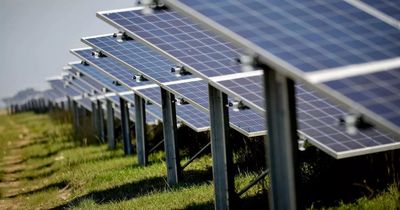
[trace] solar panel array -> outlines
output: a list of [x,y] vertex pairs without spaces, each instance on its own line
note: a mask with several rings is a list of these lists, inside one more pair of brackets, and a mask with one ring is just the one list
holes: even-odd
[[[291,1],[273,2],[271,8],[267,8],[265,2],[253,1],[247,2],[225,1],[213,2],[209,8],[200,1],[186,3],[199,12],[202,6],[212,13],[210,17],[217,17],[223,19],[239,32],[248,33],[245,38],[253,39],[257,46],[267,50],[280,62],[285,61],[291,70],[308,73],[320,72],[345,66],[377,61],[394,59],[399,53],[397,44],[389,44],[396,40],[397,30],[373,16],[352,7],[340,13],[331,9],[344,7],[345,2],[332,1],[325,3],[307,1],[304,5]],[[126,33],[135,40],[126,40],[119,42],[112,36],[105,36],[84,38],[83,42],[101,51],[131,68],[153,76],[160,75],[161,70],[154,71],[150,64],[139,67],[135,58],[140,57],[135,52],[147,45],[168,58],[172,62],[182,65],[191,72],[203,78],[232,97],[242,99],[246,105],[263,114],[265,113],[265,100],[262,93],[261,76],[243,73],[238,60],[243,52],[222,36],[218,36],[186,17],[174,11],[159,9],[148,15],[143,15],[141,8],[98,13],[99,17]],[[359,136],[352,136],[346,133],[346,127],[338,123],[340,118],[346,116],[347,112],[324,97],[312,91],[304,89],[300,83],[296,89],[303,92],[298,94],[299,132],[307,136],[311,142],[336,158],[340,158],[399,147],[399,143],[387,134],[374,129],[359,132]],[[166,85],[171,91],[206,109],[208,105],[208,98],[202,96],[207,94],[207,82],[200,80],[191,82]],[[353,21],[341,22],[353,18],[365,21],[364,17],[369,18],[371,26]],[[327,17],[317,17],[316,9],[322,9],[328,13]],[[370,29],[375,32],[366,37],[357,33]],[[257,8],[257,3],[263,9],[248,15],[249,10]],[[392,113],[398,111],[398,107],[390,106]],[[326,33],[338,33],[337,37],[327,36]],[[263,120],[251,124],[262,126]],[[250,25],[251,30],[244,25],[241,19]],[[298,14],[307,19],[296,20]],[[267,28],[271,28],[272,34],[266,34]],[[250,121],[256,119],[250,115],[246,115]],[[320,26],[325,24],[327,31],[323,31]],[[288,11],[296,13],[283,17]],[[342,34],[353,35],[346,38]],[[256,39],[263,34],[267,36]],[[266,10],[269,14],[261,14]],[[389,84],[390,88],[397,84]],[[240,122],[246,122],[244,117]],[[325,130],[322,133],[315,130]],[[377,32],[378,27],[383,31]],[[167,65],[163,69],[169,69]]]
[[[207,83],[198,78],[195,78],[191,75],[187,75],[178,77],[174,74],[170,72],[171,67],[176,66],[165,58],[164,59],[159,62],[155,62],[161,55],[147,46],[133,40],[126,40],[123,42],[118,42],[112,35],[107,35],[103,36],[99,36],[86,38],[81,39],[84,42],[94,48],[99,50],[107,56],[114,59],[122,64],[127,68],[132,69],[127,71],[134,71],[143,75],[148,79],[158,84],[167,90],[173,93],[178,97],[182,97],[194,105],[206,112],[208,112],[208,92]],[[266,134],[265,122],[264,117],[256,113],[252,110],[247,110],[236,112],[230,110],[231,126],[235,129],[247,136],[258,136]],[[192,87],[201,86],[191,90],[198,92],[191,92],[184,88],[172,88],[175,84],[180,84],[185,87]],[[85,58],[94,63],[100,61],[100,59],[94,59],[93,56],[89,58],[89,52],[86,52]],[[102,67],[111,69],[115,64]],[[159,65],[161,61],[164,65]]]
[[[112,84],[112,80],[103,75],[94,68],[88,65],[78,63],[74,63],[76,64],[71,64],[71,68],[82,73],[82,75],[87,75],[74,80],[74,83],[78,83],[77,86],[89,84],[88,80],[95,86],[93,87],[97,87],[96,91],[101,94],[103,88],[108,88],[113,92],[118,94],[129,91],[128,89],[122,86],[117,86]],[[147,114],[146,119],[149,124],[152,124],[161,118],[159,115],[146,110]],[[113,101],[113,103],[119,106],[119,97],[117,96],[110,97]],[[134,122],[135,111],[134,113],[134,108],[130,108],[130,117]],[[92,89],[86,87],[85,90],[90,93]],[[134,100],[128,101],[134,106]],[[125,98],[125,96],[129,94],[124,94],[123,96],[119,96]],[[129,95],[133,96],[133,92]],[[127,97],[127,101],[131,98]]]
[[[264,64],[297,81],[296,91],[299,134],[307,138],[312,143],[334,157],[341,158],[381,151],[400,147],[400,142],[389,134],[376,129],[381,127],[392,132],[396,138],[400,133],[400,46],[399,37],[400,3],[383,0],[374,1],[334,0],[322,1],[306,0],[301,2],[293,0],[270,1],[250,0],[246,1],[232,0],[213,1],[209,0],[166,0],[167,5],[176,11],[163,8],[154,10],[151,14],[144,15],[141,7],[97,13],[99,17],[125,33],[121,38],[110,34],[81,38],[90,47],[70,51],[85,63],[73,62],[60,79],[48,80],[52,89],[36,95],[52,101],[68,96],[90,110],[90,99],[108,98],[118,107],[120,96],[134,105],[134,93],[149,102],[146,106],[149,121],[162,120],[160,87],[174,94],[177,100],[176,112],[178,119],[196,131],[208,130],[210,125],[209,110],[208,85],[212,85],[227,94],[230,102],[242,101],[248,108],[235,111],[229,107],[229,119],[231,127],[248,136],[266,135],[264,86],[262,81],[263,71],[259,70],[250,72],[243,72],[243,55],[255,56],[257,64]],[[355,135],[349,135],[346,131],[346,126],[340,123],[340,119],[355,111],[377,127],[361,130]],[[190,73],[182,75],[171,72],[172,67],[182,68]],[[22,93],[14,101],[28,98]],[[144,78],[138,83],[139,76]],[[343,108],[352,108],[348,112]],[[115,115],[121,115],[117,109]]]
[[[104,84],[113,85],[120,88],[125,89],[122,91],[128,91],[128,88],[132,88],[139,87],[140,90],[132,89],[139,94],[141,90],[146,90],[150,83],[146,81],[138,83],[139,82],[132,82],[132,73],[128,73],[128,71],[123,67],[106,57],[95,58],[92,54],[93,50],[87,49],[80,49],[76,50],[71,51],[80,58],[91,64],[98,68],[90,67],[91,70],[94,77],[98,77]],[[199,132],[204,131],[209,129],[209,122],[208,115],[199,111],[197,108],[189,104],[184,106],[179,106],[176,110],[178,119],[190,127]],[[160,87],[156,85],[151,85],[150,87],[156,86],[155,88],[151,88],[153,94],[142,94],[142,97],[151,101],[157,104],[158,107],[161,108],[161,98]],[[130,84],[128,87],[120,86],[116,86],[112,84],[113,80],[111,77],[106,75],[113,75],[113,77],[116,77],[119,82],[123,82],[125,85]],[[107,72],[108,74],[101,73],[100,70],[103,72]],[[122,71],[117,70],[125,70],[125,73]],[[81,64],[73,64],[76,65],[83,65]],[[87,64],[85,67],[89,68]]]
[[[394,123],[392,119],[384,118],[359,102],[340,94],[322,83],[335,77],[344,78],[400,67],[399,57],[400,53],[400,32],[398,22],[394,24],[381,15],[359,6],[359,2],[350,0],[346,1],[335,0],[323,1],[315,1],[309,0],[300,2],[292,0],[267,2],[255,0],[245,1],[234,0],[210,1],[186,0],[178,1],[168,0],[169,5],[198,20],[211,29],[222,35],[227,39],[244,48],[251,54],[256,54],[258,60],[291,77],[305,82],[349,108],[357,107],[359,112],[368,120],[379,127],[389,130],[397,136],[400,135],[399,125]],[[395,5],[391,11],[387,11],[388,16],[395,17],[390,13],[400,7],[397,2],[381,3],[386,1],[377,1],[373,3],[365,1],[373,7],[379,5]],[[120,17],[109,14],[99,15],[111,21],[120,22]],[[387,7],[382,6],[382,13]],[[391,86],[388,90],[396,88]],[[386,100],[379,103],[385,104]],[[391,105],[382,105],[388,107]]]

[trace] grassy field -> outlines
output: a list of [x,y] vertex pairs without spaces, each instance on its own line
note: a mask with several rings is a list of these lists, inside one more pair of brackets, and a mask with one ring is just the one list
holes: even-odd
[[[138,167],[135,156],[125,157],[120,149],[113,151],[108,150],[106,145],[82,145],[72,137],[70,124],[54,123],[48,115],[39,115],[28,113],[10,116],[0,115],[0,175],[0,209],[130,209],[213,209],[213,192],[210,155],[203,156],[185,169],[182,182],[176,186],[167,186],[166,181],[166,170],[162,151],[151,154],[149,167]],[[378,193],[371,198],[363,197],[352,203],[340,203],[335,207],[329,207],[329,209],[394,209],[399,208],[399,190],[394,184],[385,190]],[[258,209],[267,206],[265,189],[268,189],[268,178],[244,195],[238,206],[249,209]],[[243,172],[235,178],[235,184],[237,189],[241,188],[256,175],[252,172]],[[317,209],[312,204],[309,209]]]

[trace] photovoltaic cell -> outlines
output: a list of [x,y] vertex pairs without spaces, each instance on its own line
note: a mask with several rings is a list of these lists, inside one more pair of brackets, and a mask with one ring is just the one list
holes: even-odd
[[[136,41],[132,40],[126,40],[122,42],[117,42],[115,38],[109,35],[107,36],[102,36],[90,38],[83,38],[83,42],[97,49],[101,49],[105,54],[115,58],[120,61],[134,69],[143,73],[144,76],[148,78],[153,78],[158,81],[163,82],[168,82],[181,79],[175,77],[171,77],[170,69],[177,64],[171,62],[160,54],[148,47]],[[189,78],[192,76],[188,76],[184,78]]]
[[84,98],[76,100],[76,102],[87,110],[91,112],[92,110],[91,103],[90,99],[86,98]]
[[[260,114],[251,109],[246,109],[238,111],[233,111],[231,108],[229,111],[229,119],[231,126],[247,136],[248,132],[250,136],[265,135],[266,133],[266,126],[265,118]],[[185,99],[188,100],[195,101],[193,102],[202,106],[204,110],[208,110],[209,105],[208,92],[208,84],[204,81],[197,81],[193,82],[169,85],[169,87]],[[233,100],[232,98],[227,100]]]
[[[100,90],[104,87],[101,84],[95,81],[89,77],[89,78],[87,77],[86,76],[86,75],[83,74],[79,76],[85,77],[85,82],[82,84],[80,84],[80,86],[84,86],[85,89],[89,89]],[[83,73],[80,71],[75,67],[76,68],[70,68],[66,70],[66,71],[70,73],[69,79],[71,82],[71,79],[74,80],[78,78],[77,73],[78,72],[79,72]],[[78,82],[80,82],[79,80]]]
[[396,68],[396,69],[368,74],[360,75],[343,79],[325,82],[324,84],[348,98],[356,102],[363,107],[364,107],[378,116],[375,117],[381,117],[388,120],[400,128],[400,68]]
[[116,78],[126,86],[129,87],[134,87],[139,86],[150,83],[148,82],[142,82],[138,83],[133,79],[134,73],[131,71],[125,66],[117,62],[113,59],[109,57],[101,57],[95,58],[97,57],[92,56],[93,49],[89,48],[85,49],[71,50],[72,53],[81,59],[86,61],[90,63],[90,65],[97,67],[97,68],[102,70],[109,76]]
[[362,2],[376,9],[385,14],[394,18],[399,21],[400,21],[400,3],[399,1],[387,0],[362,0]]
[[[84,74],[88,75],[96,80],[97,81],[91,81],[99,84],[95,85],[95,86],[100,87],[105,87],[109,88],[112,92],[117,93],[128,91],[128,89],[122,86],[116,86],[111,84],[112,80],[111,80],[100,72],[94,68],[87,65],[79,64],[72,64],[71,66],[76,69],[80,71]],[[147,123],[154,123],[156,120],[157,116],[147,110],[145,111],[149,114],[146,119]],[[114,97],[109,97],[115,101],[112,102],[119,105],[119,96],[112,96]],[[86,82],[89,78],[84,76],[77,79],[79,80],[77,81],[82,80]],[[134,120],[134,113],[130,113],[130,117]],[[130,102],[130,103],[134,104],[134,100]],[[96,91],[100,92],[102,91],[98,89]],[[88,89],[83,88],[87,91]],[[79,83],[78,86],[80,86]],[[114,91],[119,91],[117,92]]]
[[[148,124],[152,124],[156,122],[156,120],[162,120],[162,117],[161,108],[156,106],[157,105],[150,105],[146,104],[146,120]],[[113,96],[114,98],[118,98],[118,107],[119,105],[119,97],[121,97],[131,104],[133,104],[135,103],[133,91],[132,94],[124,94],[120,96]]]
[[[316,91],[311,91],[302,85],[297,83],[296,88],[297,116],[298,120],[299,132],[306,136],[310,141],[314,145],[336,158],[342,158],[377,152],[389,149],[396,147],[400,148],[400,141],[397,141],[387,134],[373,128],[362,130],[357,135],[350,135],[346,133],[346,127],[339,124],[339,119],[347,114],[342,108],[330,102],[328,98],[322,97]],[[228,92],[235,93],[247,104],[251,104],[253,108],[265,113],[265,104],[262,81],[262,76],[252,76],[254,77],[241,78],[217,82]]]
[[49,80],[48,82],[51,87],[52,88],[56,90],[58,90],[63,93],[66,94],[66,91],[64,86],[64,82],[62,80],[56,79],[58,80]]
[[95,68],[89,65],[79,64],[71,64],[71,67],[74,68],[78,70],[84,75],[91,78],[92,80],[96,80],[99,85],[97,85],[98,91],[101,91],[101,88],[104,87],[112,91],[117,93],[120,92],[124,92],[129,90],[129,89],[123,86],[117,86],[113,84],[113,80],[102,73]]
[[155,10],[153,14],[147,15],[143,15],[141,10],[126,11],[113,13],[103,13],[99,16],[118,28],[123,28],[132,38],[142,39],[161,50],[173,59],[187,67],[191,67],[200,77],[209,77],[235,73],[240,72],[240,67],[235,60],[240,57],[238,49],[228,42],[225,41],[216,35],[203,28],[199,27],[199,25],[188,18],[170,10]]
[[[178,120],[179,120],[193,129],[199,131],[204,131],[209,129],[210,124],[209,120],[209,116],[204,112],[200,111],[199,109],[194,106],[190,104],[185,104],[187,105],[176,106],[176,113]],[[147,99],[156,105],[160,107],[162,106],[161,103],[161,92],[160,87],[153,87],[155,88],[151,88],[141,89],[136,92],[144,98]]]

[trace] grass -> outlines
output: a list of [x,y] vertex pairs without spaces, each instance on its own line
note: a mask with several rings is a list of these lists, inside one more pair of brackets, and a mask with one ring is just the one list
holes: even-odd
[[[10,116],[0,115],[0,147],[4,149],[0,153],[3,164],[7,156],[18,154],[20,159],[14,161],[12,170],[2,167],[0,171],[0,178],[6,185],[10,178],[16,186],[12,187],[0,185],[1,194],[0,209],[63,209],[67,208],[76,209],[213,209],[213,187],[210,155],[205,155],[195,161],[184,171],[182,181],[177,186],[168,186],[166,182],[166,167],[163,159],[164,155],[162,151],[157,152],[149,156],[150,164],[145,167],[138,166],[135,156],[124,157],[122,150],[108,150],[106,145],[95,145],[83,146],[73,139],[70,131],[71,125],[53,122],[48,115],[38,115],[29,113]],[[399,191],[394,185],[372,199],[361,198],[354,203],[346,204],[342,203],[337,207],[332,207],[328,209],[395,209],[398,205]],[[268,189],[268,177],[262,182],[257,185],[243,195],[239,207],[256,208],[267,205],[265,189]],[[256,172],[245,171],[238,174],[235,178],[236,189],[242,188],[252,179],[256,176]],[[312,205],[309,209],[316,209]],[[25,142],[22,146],[19,142]]]

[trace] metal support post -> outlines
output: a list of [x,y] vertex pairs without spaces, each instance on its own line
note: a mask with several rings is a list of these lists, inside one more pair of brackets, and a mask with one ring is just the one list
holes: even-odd
[[97,107],[97,113],[98,121],[97,119],[98,126],[97,124],[98,132],[98,137],[101,142],[104,142],[105,140],[104,123],[104,116],[103,111],[102,104],[100,100],[98,100],[96,101]]
[[93,136],[96,138],[97,138],[98,125],[97,121],[98,119],[97,114],[98,114],[96,106],[96,103],[92,101],[91,103],[92,111],[91,115],[92,121]]
[[167,172],[167,180],[169,185],[172,185],[178,183],[180,174],[180,161],[178,152],[177,141],[177,131],[176,112],[174,100],[174,95],[165,90],[162,87],[161,90],[162,105],[163,121],[164,144],[166,156]]
[[227,105],[228,103],[227,95],[210,85],[209,86],[209,97],[211,132],[211,143],[213,163],[214,194],[215,198],[215,209],[225,209],[234,208],[235,193],[234,190],[234,176],[232,172],[233,164],[233,155],[229,139],[229,114]]
[[136,147],[138,158],[138,163],[143,166],[147,164],[146,137],[146,119],[145,106],[145,102],[139,95],[135,94],[135,125],[136,133]]
[[112,103],[109,99],[106,100],[107,112],[107,133],[108,145],[109,149],[115,149],[116,147],[115,137],[114,132],[115,128],[114,127],[114,112],[113,108]]
[[298,172],[296,160],[297,154],[297,126],[296,115],[295,92],[294,81],[280,74],[273,70],[265,69],[264,74],[265,90],[267,106],[267,121],[269,138],[265,140],[267,154],[267,161],[271,170],[272,190],[270,194],[270,209],[296,209],[298,205],[296,197],[298,187],[296,185],[296,181]]
[[78,103],[75,101],[72,102],[73,114],[73,124],[75,133],[78,133],[80,127],[79,116],[79,112]]
[[133,154],[133,150],[132,148],[130,132],[129,119],[129,110],[127,106],[127,102],[121,97],[120,96],[120,101],[121,123],[123,138],[123,143],[124,151],[125,155],[131,155]]

